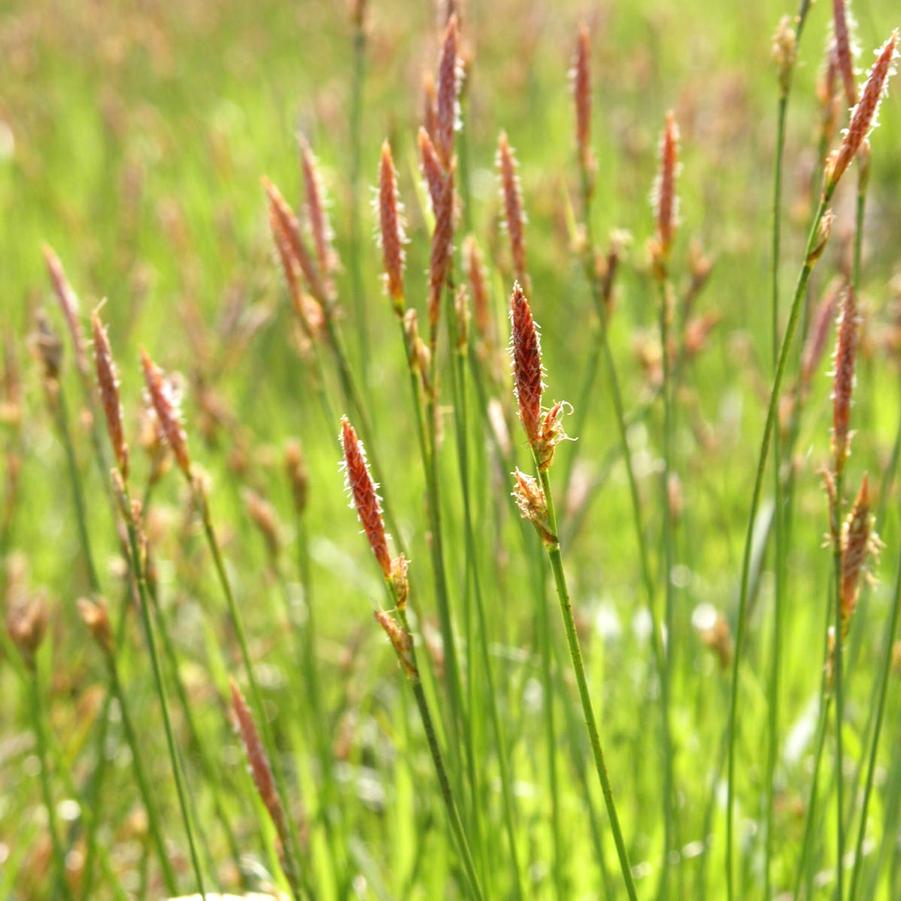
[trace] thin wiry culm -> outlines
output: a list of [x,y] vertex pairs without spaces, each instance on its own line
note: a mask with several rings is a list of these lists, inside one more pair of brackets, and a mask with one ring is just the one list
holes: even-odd
[[454,153],[454,134],[460,124],[459,107],[459,93],[462,81],[462,64],[458,54],[459,35],[456,15],[452,15],[447,22],[438,69],[435,126],[433,136],[437,152],[445,170],[450,169]]
[[463,251],[464,265],[472,296],[473,312],[476,330],[479,337],[482,341],[489,345],[494,342],[495,323],[492,314],[489,292],[483,259],[474,236],[470,235],[463,241]]
[[590,34],[587,25],[582,24],[579,29],[574,60],[571,72],[572,86],[575,110],[576,134],[576,143],[580,164],[587,172],[593,168],[593,159],[591,147],[591,105],[592,101],[591,88],[590,57],[591,53]]
[[855,79],[854,59],[857,52],[852,33],[854,24],[850,9],[850,0],[833,0],[833,17],[832,21],[837,67],[841,77],[848,108],[852,108],[857,102],[857,87]]
[[833,400],[833,424],[832,435],[833,469],[836,474],[841,472],[850,452],[851,433],[850,428],[850,412],[855,381],[855,364],[857,352],[857,343],[858,317],[855,293],[852,287],[848,286],[842,298],[837,326],[837,336],[834,360],[832,400]]
[[299,140],[301,155],[301,164],[306,193],[306,210],[320,272],[325,276],[331,275],[338,268],[338,258],[334,246],[334,235],[328,215],[328,200],[318,162],[305,136],[301,134]]
[[434,343],[441,310],[441,298],[452,260],[453,243],[454,173],[452,168],[444,178],[441,193],[436,204],[434,229],[432,234],[429,267],[429,292],[428,305],[430,332],[430,339]]
[[423,177],[427,186],[433,214],[437,216],[438,206],[440,202],[446,177],[433,142],[425,128],[420,127],[418,134],[418,143],[420,154],[420,166]]
[[76,364],[80,372],[85,376],[89,370],[85,339],[79,316],[79,302],[76,294],[67,278],[61,262],[52,248],[45,244],[43,248],[43,253],[53,288],[66,322],[72,341]]
[[859,596],[862,578],[869,556],[878,549],[878,541],[873,533],[874,519],[871,511],[868,476],[865,474],[855,501],[843,525],[841,539],[841,620],[845,634]]
[[177,399],[173,395],[172,387],[145,350],[141,350],[141,354],[144,377],[149,399],[153,407],[163,435],[173,454],[179,467],[188,479],[192,478],[191,463],[187,443],[187,438],[183,425]]
[[518,403],[519,415],[529,443],[534,447],[541,439],[541,407],[544,384],[539,331],[534,321],[529,303],[519,283],[515,281],[512,292],[510,313],[511,325],[511,347],[515,393]]
[[287,824],[283,808],[277,792],[269,759],[262,743],[255,723],[241,691],[234,679],[230,679],[231,704],[245,750],[252,777],[258,793],[275,827],[280,839],[284,844],[287,836]]
[[380,498],[377,493],[377,486],[371,476],[363,446],[347,417],[343,417],[341,421],[342,430],[341,439],[344,457],[343,466],[345,477],[345,484],[366,536],[385,578],[390,580],[392,569],[392,561],[389,553]]
[[270,213],[270,221],[280,232],[285,243],[307,283],[307,287],[313,297],[321,303],[325,302],[327,294],[317,267],[314,262],[303,238],[297,218],[277,187],[265,176],[262,180],[267,196]]
[[110,440],[122,478],[128,478],[129,456],[128,446],[124,436],[123,419],[118,372],[111,350],[106,329],[96,311],[92,315],[93,345],[97,382]]
[[402,309],[404,293],[405,233],[402,207],[399,200],[396,171],[389,142],[385,141],[382,146],[379,173],[379,210],[380,232],[385,280],[388,293],[398,309]]
[[895,30],[881,48],[864,84],[859,100],[852,110],[850,124],[845,132],[841,145],[831,156],[827,164],[827,190],[834,189],[844,172],[860,149],[864,141],[878,124],[878,112],[881,101],[887,92],[889,80],[895,70],[894,61],[897,56],[898,31]]
[[500,179],[501,194],[504,206],[505,222],[509,237],[515,278],[527,291],[530,285],[526,268],[525,227],[525,217],[522,200],[521,189],[514,152],[509,143],[506,132],[501,131],[498,141],[497,162]]
[[676,181],[679,169],[678,156],[679,132],[674,114],[671,110],[666,116],[665,126],[661,137],[659,170],[653,193],[653,199],[656,219],[657,241],[655,252],[664,260],[668,258],[678,221],[678,200],[676,192]]
[[291,440],[286,444],[284,452],[284,462],[285,470],[291,489],[295,512],[301,516],[306,510],[309,497],[309,473],[301,445],[297,440]]

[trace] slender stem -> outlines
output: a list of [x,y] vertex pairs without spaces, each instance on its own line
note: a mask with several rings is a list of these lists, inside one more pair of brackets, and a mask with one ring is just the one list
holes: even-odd
[[168,751],[173,772],[182,820],[188,840],[192,865],[199,892],[205,899],[206,893],[187,798],[187,790],[178,755],[173,728],[170,717],[167,693],[162,673],[151,614],[149,595],[144,567],[141,559],[136,525],[131,510],[131,502],[126,488],[123,499],[126,508],[126,522],[131,560],[131,569],[137,582],[143,626],[150,655],[155,686],[162,713]]
[[349,265],[353,292],[361,369],[366,372],[369,355],[368,350],[368,332],[366,298],[363,281],[361,261],[360,180],[362,141],[361,136],[364,86],[365,82],[367,40],[365,23],[362,16],[355,26],[353,37],[353,52],[350,121],[350,214],[349,218],[350,232]]
[[50,780],[50,773],[47,749],[48,745],[44,715],[42,695],[37,668],[35,668],[29,681],[32,690],[31,707],[40,771],[41,787],[48,820],[48,829],[53,850],[53,856],[56,878],[57,890],[62,898],[71,899],[72,895],[66,877],[66,855],[62,844],[59,826]]
[[885,711],[888,682],[893,658],[894,638],[897,628],[901,606],[901,555],[899,555],[899,567],[896,581],[889,625],[885,635],[885,647],[879,683],[875,723],[868,761],[859,826],[855,847],[855,853],[850,885],[849,901],[856,899],[863,861],[863,848],[866,832],[869,804],[873,786],[881,731]]
[[815,250],[820,224],[835,186],[825,189],[812,223],[806,245],[803,264],[799,273],[791,304],[789,318],[781,345],[769,401],[757,465],[744,546],[736,632],[735,653],[733,659],[729,710],[729,744],[727,786],[726,853],[727,899],[734,898],[733,860],[734,854],[735,754],[739,670],[742,657],[750,578],[750,569],[755,523],[759,506],[770,441],[776,423],[779,400],[789,351],[796,333],[803,299],[809,278],[816,261]]
[[837,800],[836,838],[837,842],[836,881],[836,894],[839,901],[843,900],[844,870],[844,841],[843,792],[844,779],[843,768],[843,720],[844,716],[843,669],[843,633],[841,589],[842,573],[841,531],[843,498],[843,471],[839,470],[835,476],[835,494],[832,506],[832,534],[835,595],[833,628],[835,640],[833,670],[833,690],[835,698],[835,773]]
[[[580,644],[575,623],[572,604],[565,577],[559,540],[545,546],[553,574],[570,655],[579,693],[595,765],[613,834],[623,878],[628,895],[634,901],[637,897],[628,856],[607,771],[585,672]],[[547,505],[548,523],[551,533],[556,535],[558,530],[556,516],[548,473],[537,466],[537,460],[536,465]]]

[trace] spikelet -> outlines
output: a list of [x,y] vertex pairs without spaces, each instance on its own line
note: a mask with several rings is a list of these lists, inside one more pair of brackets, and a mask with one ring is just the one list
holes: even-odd
[[166,380],[162,372],[152,360],[146,351],[142,349],[141,354],[143,371],[148,397],[154,409],[162,434],[172,451],[178,465],[188,480],[192,480],[191,463],[187,443],[187,438],[182,421],[178,401],[174,394],[171,384]]
[[301,516],[307,508],[309,493],[309,473],[300,443],[294,439],[286,444],[284,452],[284,465],[291,489],[295,512]]
[[251,713],[236,681],[232,677],[230,681],[231,700],[232,708],[244,747],[254,784],[283,844],[287,844],[287,826],[284,811],[277,792],[270,763]]
[[39,308],[35,313],[35,324],[34,329],[29,338],[29,344],[32,352],[42,366],[42,374],[45,388],[54,392],[58,383],[63,354],[63,346],[58,334],[54,330],[43,309]]
[[430,332],[430,340],[433,345],[436,338],[436,331],[440,315],[442,291],[449,272],[452,259],[453,237],[454,185],[453,168],[445,176],[440,197],[436,202],[435,223],[432,235],[429,268],[429,290],[428,305]]
[[833,385],[832,397],[833,403],[833,423],[832,436],[833,470],[837,476],[842,471],[849,454],[852,434],[850,430],[850,411],[855,381],[855,365],[857,350],[857,332],[859,323],[854,289],[849,285],[842,298],[837,326],[837,337],[834,358]]
[[434,142],[437,129],[436,116],[436,108],[437,102],[435,85],[433,75],[429,72],[425,72],[423,76],[422,90],[423,90],[422,100],[423,104],[423,126]]
[[305,279],[310,292],[317,301],[324,304],[327,299],[327,293],[317,268],[303,238],[297,218],[277,187],[268,178],[263,177],[262,182],[267,195],[269,210],[270,224],[274,234],[278,232]]
[[859,491],[843,525],[841,537],[841,617],[843,634],[847,634],[848,626],[859,596],[862,578],[869,556],[878,552],[879,543],[874,531],[874,517],[871,511],[870,502],[868,476],[864,475]]
[[806,261],[806,265],[812,268],[820,258],[824,252],[830,238],[835,219],[835,214],[831,209],[827,209],[823,214],[817,226],[817,231],[813,246],[808,254]]
[[79,613],[83,621],[104,653],[111,653],[113,646],[113,636],[106,603],[101,597],[96,600],[81,597],[77,602]]
[[420,677],[413,657],[413,646],[411,637],[391,615],[381,610],[375,610],[374,617],[385,632],[396,654],[398,661],[406,676],[412,681],[416,681]]
[[832,143],[839,115],[839,103],[837,91],[838,69],[837,52],[834,38],[830,36],[827,42],[826,51],[817,84],[817,97],[821,107],[820,128],[820,138],[821,146],[827,147]]
[[526,268],[526,257],[524,227],[526,222],[523,208],[520,181],[517,172],[517,164],[513,150],[510,146],[505,132],[501,132],[498,139],[497,162],[500,180],[501,194],[504,206],[506,227],[509,235],[515,279],[527,290],[531,290]]
[[445,174],[433,142],[425,128],[420,127],[418,134],[418,143],[420,154],[420,168],[428,190],[432,211],[435,216],[442,196],[445,178]]
[[459,94],[462,83],[462,63],[458,54],[459,35],[456,15],[451,15],[446,26],[438,69],[435,125],[433,135],[436,149],[445,171],[450,169],[454,153],[454,132],[460,127],[459,102]]
[[835,43],[836,64],[841,77],[848,108],[852,108],[857,102],[857,88],[855,80],[854,60],[857,50],[853,41],[852,31],[854,23],[850,10],[849,0],[833,0],[833,32]]
[[803,390],[807,391],[824,352],[830,324],[833,320],[835,308],[839,292],[839,286],[837,282],[829,287],[815,310],[802,352],[801,363],[801,385]]
[[248,487],[243,493],[243,498],[248,515],[262,536],[270,559],[274,561],[278,558],[281,546],[280,531],[276,513],[272,505],[259,494]]
[[406,240],[402,205],[399,200],[397,185],[397,177],[390,146],[386,139],[382,146],[379,173],[379,212],[381,244],[386,288],[396,311],[401,315],[403,308],[404,286],[403,280],[405,257],[404,246]]
[[48,620],[48,609],[42,596],[38,595],[19,599],[14,603],[9,604],[6,616],[6,626],[10,639],[18,650],[29,669],[35,669],[35,656],[46,635]]
[[861,92],[860,99],[852,110],[850,123],[844,134],[841,146],[828,158],[826,170],[826,192],[833,191],[841,177],[869,135],[878,123],[878,111],[880,103],[887,91],[888,82],[895,69],[894,64],[898,34],[896,29],[879,51]]
[[571,79],[575,111],[575,133],[577,150],[581,168],[587,174],[592,172],[595,164],[591,147],[591,109],[592,95],[590,65],[591,46],[588,25],[582,24],[579,29],[574,59],[571,71]]
[[795,64],[797,49],[797,37],[792,18],[788,16],[783,16],[778,25],[772,41],[772,56],[778,71],[780,87],[784,95],[790,87],[791,73]]
[[97,309],[92,314],[93,347],[97,382],[110,440],[122,478],[127,479],[129,467],[129,450],[124,436],[123,419],[118,372],[111,350],[106,329],[101,321]]
[[344,454],[343,467],[345,478],[345,484],[364,531],[385,578],[391,579],[392,563],[388,548],[380,499],[377,493],[377,487],[370,473],[363,445],[347,417],[341,417],[342,432],[340,438]]
[[557,544],[557,538],[550,528],[546,498],[542,487],[536,478],[525,473],[517,468],[513,472],[514,482],[514,487],[512,495],[523,518],[532,523],[544,543],[550,546]]
[[674,115],[671,110],[666,116],[665,126],[660,140],[660,166],[652,194],[652,198],[656,220],[656,238],[652,248],[652,254],[657,268],[664,267],[669,256],[675,232],[679,219],[676,181],[679,170],[678,154],[679,132]]
[[79,304],[77,296],[67,278],[62,265],[57,255],[49,245],[45,244],[43,248],[43,254],[54,291],[65,319],[72,340],[76,364],[80,373],[84,376],[88,375],[89,370],[85,338],[79,317]]
[[463,242],[463,255],[465,270],[472,297],[473,315],[476,331],[486,348],[490,348],[495,342],[495,327],[492,315],[490,297],[485,269],[481,253],[474,237],[470,234]]
[[301,165],[306,192],[306,208],[320,273],[326,276],[331,275],[338,267],[338,258],[334,246],[334,235],[328,215],[328,202],[324,184],[317,160],[305,136],[301,134],[299,140],[301,155]]
[[515,281],[512,292],[510,313],[511,325],[511,350],[515,393],[518,403],[520,418],[530,445],[535,446],[541,439],[541,404],[544,385],[539,330],[533,318],[529,303],[519,283]]

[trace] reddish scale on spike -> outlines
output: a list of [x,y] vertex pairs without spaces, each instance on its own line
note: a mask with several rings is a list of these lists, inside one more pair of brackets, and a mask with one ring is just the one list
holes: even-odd
[[92,323],[95,363],[97,382],[111,443],[116,457],[118,467],[123,478],[127,478],[129,461],[128,446],[124,438],[123,417],[117,368],[113,358],[106,329],[95,311],[92,315]]
[[529,303],[518,282],[513,287],[511,301],[512,353],[514,382],[520,417],[530,445],[536,445],[541,439],[541,404],[543,388],[543,374],[539,333],[533,318]]
[[401,305],[404,294],[404,285],[403,278],[405,254],[404,249],[404,232],[398,197],[397,178],[390,146],[386,140],[382,145],[379,174],[379,211],[383,261],[388,293],[397,306]]
[[147,391],[162,432],[174,455],[178,465],[186,477],[190,479],[192,475],[186,435],[182,424],[180,415],[172,399],[170,390],[166,383],[162,372],[152,360],[145,350],[141,350],[142,364]]
[[521,284],[527,287],[529,283],[526,268],[526,260],[524,226],[524,216],[520,185],[515,157],[505,132],[501,132],[498,141],[497,163],[499,171],[505,211],[505,219],[510,240],[513,264],[516,277]]
[[457,107],[461,78],[461,68],[458,56],[458,42],[459,36],[456,15],[451,15],[446,26],[438,70],[435,126],[433,136],[439,157],[445,170],[450,168],[454,150],[454,133],[456,128],[458,112]]
[[854,67],[852,43],[846,5],[846,0],[833,0],[833,30],[835,42],[835,54],[837,67],[842,79],[848,108],[853,107],[857,102],[857,88],[854,77]]
[[850,410],[854,386],[858,320],[855,293],[849,285],[842,299],[834,360],[833,398],[833,420],[832,447],[834,459],[834,471],[840,474],[849,455],[850,447]]

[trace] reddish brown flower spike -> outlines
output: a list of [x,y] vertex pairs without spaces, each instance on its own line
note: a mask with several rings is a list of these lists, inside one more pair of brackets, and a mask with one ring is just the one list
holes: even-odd
[[61,262],[52,248],[45,244],[43,248],[44,257],[53,288],[63,313],[73,344],[75,358],[79,371],[85,376],[88,372],[88,363],[84,335],[79,317],[79,306],[78,299],[67,278]]
[[388,293],[399,309],[402,305],[404,290],[403,274],[404,270],[404,227],[398,195],[396,172],[390,146],[386,140],[382,146],[379,175],[379,210],[383,263]]
[[351,495],[352,501],[371,547],[386,579],[391,577],[392,564],[388,548],[380,500],[367,463],[364,449],[347,417],[341,419],[342,431],[341,439],[344,455],[344,466],[346,485]]
[[436,328],[439,320],[443,287],[447,278],[452,256],[454,191],[453,168],[443,179],[442,190],[435,207],[435,223],[432,235],[429,269],[429,320],[432,340],[434,341]]
[[337,267],[338,260],[333,244],[333,233],[328,215],[326,193],[318,163],[306,138],[302,134],[299,138],[301,153],[301,163],[306,192],[306,201],[307,213],[319,268],[322,274],[331,274]]
[[678,173],[678,151],[679,133],[674,114],[670,111],[667,115],[660,146],[660,169],[655,188],[654,198],[656,207],[657,241],[659,251],[664,259],[668,257],[678,220],[678,202],[675,189],[676,178]]
[[117,368],[111,350],[106,329],[103,325],[96,311],[92,315],[93,343],[97,382],[110,440],[123,479],[127,478],[129,461],[128,446],[124,438],[123,417]]
[[435,85],[433,76],[429,71],[423,74],[423,126],[430,137],[434,138],[437,130],[436,115],[436,108],[437,102]]
[[537,445],[541,436],[541,404],[543,388],[543,374],[539,333],[533,318],[529,302],[517,281],[513,288],[511,300],[512,352],[514,382],[520,417],[530,445]]
[[187,478],[191,480],[192,474],[186,436],[177,406],[172,397],[171,389],[167,383],[162,372],[151,359],[145,350],[141,350],[142,364],[148,395],[158,420],[161,430],[175,457],[177,464]]
[[385,632],[396,653],[399,662],[406,676],[412,680],[418,679],[418,672],[413,657],[413,645],[409,635],[396,621],[391,615],[382,610],[378,610],[373,613],[376,620]]
[[833,393],[833,422],[832,445],[835,474],[841,473],[850,451],[850,410],[854,386],[858,320],[855,293],[849,285],[842,299],[834,360]]
[[827,164],[827,191],[832,191],[876,123],[879,104],[886,91],[888,80],[894,70],[893,65],[899,32],[895,30],[880,50],[876,60],[869,73],[861,94],[861,98],[852,111],[850,124],[844,135],[844,139],[838,150],[833,153]]
[[286,822],[282,806],[276,788],[269,760],[262,743],[255,723],[241,691],[234,679],[230,679],[231,699],[233,712],[236,719],[253,780],[259,795],[271,818],[280,838],[284,840],[286,832]]
[[801,382],[805,390],[808,386],[821,360],[824,352],[830,324],[833,320],[838,291],[837,286],[832,286],[821,300],[814,314],[802,354],[801,375]]
[[501,189],[505,211],[505,220],[510,241],[514,272],[518,281],[528,289],[529,284],[526,268],[526,261],[524,227],[525,221],[520,186],[514,154],[505,132],[501,132],[498,143],[497,163],[500,175]]
[[592,168],[591,137],[591,112],[590,35],[587,25],[580,26],[572,72],[572,79],[576,124],[576,140],[581,166],[586,170]]
[[461,65],[458,56],[458,29],[456,16],[452,15],[449,19],[446,27],[438,70],[436,112],[434,134],[435,145],[444,168],[449,170],[453,156],[454,135],[458,122],[458,96],[461,80]]
[[421,127],[418,133],[418,141],[420,156],[421,170],[427,186],[433,213],[437,215],[437,210],[442,194],[445,177],[436,149],[426,129]]
[[835,51],[837,67],[841,76],[848,107],[853,107],[857,102],[857,89],[854,77],[854,66],[852,42],[850,32],[846,0],[833,0],[833,30],[835,41]]
[[842,537],[841,584],[841,616],[845,629],[855,607],[859,593],[861,578],[870,552],[874,549],[873,522],[870,506],[868,476],[865,475],[855,501],[844,525]]

